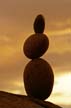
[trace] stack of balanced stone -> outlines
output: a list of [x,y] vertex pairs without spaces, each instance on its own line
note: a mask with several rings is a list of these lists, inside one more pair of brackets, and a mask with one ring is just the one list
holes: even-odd
[[41,15],[41,14],[37,16],[34,22],[34,31],[35,33],[30,36],[29,37],[25,42],[23,48],[24,53],[27,57],[31,59],[31,60],[26,66],[24,70],[23,78],[24,80],[25,89],[28,95],[28,96],[36,98],[42,100],[44,100],[49,97],[52,91],[54,82],[54,76],[53,71],[49,63],[43,59],[41,58],[40,58],[47,50],[49,46],[49,40],[47,36],[43,33],[45,28],[45,21],[43,15]]

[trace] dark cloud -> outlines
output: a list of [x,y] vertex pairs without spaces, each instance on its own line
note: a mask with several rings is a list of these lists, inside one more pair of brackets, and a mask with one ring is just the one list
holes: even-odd
[[[23,76],[24,68],[27,62],[28,62],[26,58],[24,57],[25,56],[20,53],[16,53],[14,56],[8,57],[9,58],[5,61],[1,63],[0,64],[0,89],[3,90],[8,90],[9,88],[10,92],[12,90],[16,90],[14,89],[19,90],[19,89],[22,90],[23,88],[22,84],[23,82]],[[21,87],[18,86],[20,85],[16,85],[16,81],[18,83],[20,83]]]
[[[6,78],[10,79],[13,78],[14,79],[18,77],[19,79],[20,75],[21,74],[22,74],[24,70],[24,68],[26,64],[28,61],[21,53],[15,53],[14,56],[7,57],[7,58],[4,62],[0,63],[0,77],[2,74],[2,77],[3,75],[5,80]],[[4,79],[3,78],[1,78],[0,79]],[[10,76],[10,77],[9,78],[9,76]],[[11,77],[12,76],[14,77]]]

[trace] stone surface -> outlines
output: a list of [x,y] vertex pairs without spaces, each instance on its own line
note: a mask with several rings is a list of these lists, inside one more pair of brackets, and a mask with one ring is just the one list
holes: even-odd
[[27,38],[24,44],[23,49],[24,53],[28,58],[33,59],[40,57],[46,52],[49,46],[49,41],[48,37],[44,34],[38,33],[40,34],[36,33],[38,34],[32,34],[32,35],[28,37],[28,40]]
[[34,29],[35,33],[43,33],[45,28],[45,22],[44,18],[41,14],[37,16],[34,22]]
[[62,108],[60,107],[59,106],[49,102],[46,102],[32,98],[31,98],[27,96],[21,95],[17,95],[5,92],[1,91],[0,92],[0,108]]
[[26,66],[24,70],[24,76],[23,74],[24,79],[23,77],[24,81],[24,83],[26,91],[29,96],[34,96],[32,97],[37,98],[43,100],[44,100],[49,97],[52,91],[54,82],[54,76],[53,71],[50,65],[49,64],[49,63],[42,59],[38,58],[38,59],[31,60]]

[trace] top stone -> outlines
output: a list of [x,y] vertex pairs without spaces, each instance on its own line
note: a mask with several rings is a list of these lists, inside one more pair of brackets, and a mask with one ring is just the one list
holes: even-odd
[[45,28],[45,22],[44,18],[41,14],[37,16],[34,22],[34,29],[35,33],[43,33]]

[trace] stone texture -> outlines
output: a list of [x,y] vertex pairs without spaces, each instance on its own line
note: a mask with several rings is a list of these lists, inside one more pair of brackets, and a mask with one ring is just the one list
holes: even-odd
[[41,14],[37,16],[34,22],[34,29],[35,33],[43,33],[45,28],[45,19],[44,18]]
[[23,48],[23,53],[24,51],[25,56],[31,59],[34,59],[42,56],[47,50],[49,46],[49,41],[48,37],[44,34],[38,33],[34,34],[33,34],[28,37],[25,41]]
[[43,101],[28,97],[28,96],[21,95],[17,95],[5,92],[1,91],[0,92],[0,108],[62,108],[52,103]]
[[44,100],[49,97],[52,91],[54,82],[54,76],[53,71],[51,67],[48,62],[43,59],[38,58],[38,59],[31,60],[26,66],[24,70],[24,76],[23,74],[24,79],[23,77],[24,81],[25,89],[28,95],[41,100]]

